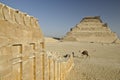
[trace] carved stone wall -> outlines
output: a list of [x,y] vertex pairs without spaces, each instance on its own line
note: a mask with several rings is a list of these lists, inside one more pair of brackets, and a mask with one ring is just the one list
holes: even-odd
[[[67,73],[71,68],[73,65],[73,61],[72,57],[69,58],[65,61],[61,61],[56,58],[50,53],[48,54],[45,50],[44,36],[43,35],[38,23],[37,19],[17,10],[11,8],[3,4],[0,4],[0,80],[64,80],[64,77],[67,76],[62,74],[67,74]],[[63,64],[65,65],[62,65]],[[65,68],[67,69],[64,69]]]
[[[112,43],[116,40],[120,40],[119,39],[116,34],[117,33],[112,32],[107,24],[102,22],[102,21],[99,16],[96,16],[92,17],[86,17],[81,20],[81,22],[74,27],[70,29],[70,31],[65,35],[67,36],[63,37],[63,41],[76,41],[89,42],[93,42],[108,43]],[[117,41],[114,43],[118,43],[118,41]]]

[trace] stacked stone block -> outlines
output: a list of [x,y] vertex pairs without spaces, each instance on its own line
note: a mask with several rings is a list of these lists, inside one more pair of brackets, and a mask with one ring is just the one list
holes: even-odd
[[119,39],[116,34],[117,33],[112,32],[107,24],[102,22],[102,21],[99,16],[94,16],[92,17],[86,17],[81,20],[81,22],[74,27],[70,29],[70,30],[64,38],[63,36],[63,41],[74,41],[87,42],[91,42],[106,43],[113,43],[113,42],[117,43],[117,39],[118,41]]

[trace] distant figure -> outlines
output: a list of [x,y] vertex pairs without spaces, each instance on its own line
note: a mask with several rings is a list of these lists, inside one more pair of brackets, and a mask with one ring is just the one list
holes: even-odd
[[85,54],[88,58],[89,56],[88,52],[89,51],[85,50],[81,53],[83,57]]
[[62,57],[68,58],[66,57],[70,57],[70,54],[67,54]]
[[73,57],[75,57],[74,52],[72,52]]

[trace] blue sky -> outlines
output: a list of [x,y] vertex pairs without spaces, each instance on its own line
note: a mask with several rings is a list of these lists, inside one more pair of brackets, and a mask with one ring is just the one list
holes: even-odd
[[1,2],[13,8],[18,9],[21,11],[28,13],[28,14],[37,18],[38,18],[40,26],[45,36],[62,37],[73,27],[80,22],[81,19],[86,16],[101,16],[101,20],[102,18],[103,22],[108,23],[108,24],[112,31],[117,33],[120,37],[120,0],[0,0],[0,2]]

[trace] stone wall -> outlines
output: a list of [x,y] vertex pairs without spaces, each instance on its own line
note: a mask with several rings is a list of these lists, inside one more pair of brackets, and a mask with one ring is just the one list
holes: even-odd
[[55,53],[51,52],[53,53],[49,52],[47,52],[47,54],[44,54],[44,67],[45,65],[44,70],[44,75],[41,80],[65,80],[67,73],[68,75],[70,71],[74,65],[73,58],[72,54],[70,57],[64,59],[60,59],[55,56],[51,55]]
[[3,47],[5,48],[0,48],[0,80],[65,80],[66,75],[68,74],[74,65],[73,58],[72,56],[69,57],[63,60],[63,59],[56,58],[56,56],[54,56],[50,53],[46,52],[42,49],[43,47],[42,48],[43,43],[39,43],[41,44],[39,45],[36,43],[31,43],[29,44],[16,44],[9,46]]
[[33,18],[35,17],[30,16],[25,13],[22,12],[18,10],[13,9],[5,5],[0,3],[0,19],[2,20],[6,20],[12,23],[15,23],[27,26],[34,26],[32,27],[38,26],[38,22],[37,19]]
[[[61,61],[56,58],[50,53],[48,54],[45,50],[45,46],[44,37],[40,28],[38,24],[38,20],[18,10],[13,9],[3,4],[0,4],[0,80],[64,80],[64,78],[68,71],[70,70],[73,65],[73,61],[72,57],[69,58],[65,61]],[[67,67],[66,68],[66,69],[63,68]],[[63,75],[64,73],[65,75]]]

